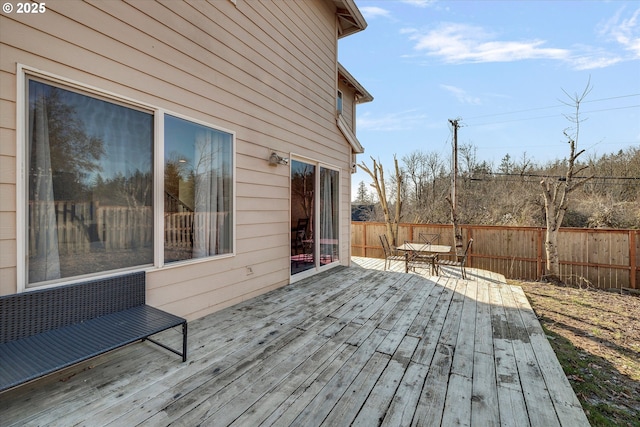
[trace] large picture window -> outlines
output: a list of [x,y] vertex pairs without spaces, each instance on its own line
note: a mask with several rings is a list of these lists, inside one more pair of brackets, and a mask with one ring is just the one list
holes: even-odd
[[130,108],[34,80],[28,80],[28,121],[27,125],[28,151],[28,267],[27,271],[29,284],[153,263],[152,159],[153,151],[153,114]]
[[[152,265],[233,253],[233,166],[234,134],[153,110],[143,108],[27,76],[26,98],[28,114],[25,121],[27,186],[27,196],[25,218],[27,263],[25,270],[27,288],[72,278]],[[154,194],[155,182],[163,177],[154,175],[154,149],[160,140],[165,144],[164,161],[157,169],[164,172],[164,195]],[[154,123],[159,117],[164,123],[162,136],[154,134]],[[163,242],[159,256],[154,256],[154,242]],[[164,213],[164,230],[153,229],[159,220]]]

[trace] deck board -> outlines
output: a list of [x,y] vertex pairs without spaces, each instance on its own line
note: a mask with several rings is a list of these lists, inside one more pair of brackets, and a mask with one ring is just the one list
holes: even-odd
[[[380,259],[352,258],[353,266],[336,268],[189,323],[189,361],[181,364],[174,355],[146,343],[135,344],[9,391],[0,394],[0,422],[3,426],[42,425],[133,425],[338,426],[468,425],[473,426],[588,426],[588,422],[521,288],[508,286],[501,275],[469,268],[467,280],[461,280],[459,269],[444,267],[441,276],[431,277],[427,268],[405,274],[403,262],[394,262],[385,273]],[[179,343],[180,335],[171,330],[160,335],[167,344]]]

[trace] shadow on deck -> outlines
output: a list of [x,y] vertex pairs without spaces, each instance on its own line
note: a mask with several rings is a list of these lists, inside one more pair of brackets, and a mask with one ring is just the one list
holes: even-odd
[[[438,277],[423,276],[421,272],[405,274],[402,262],[392,266],[391,271],[382,272],[382,259],[352,258],[352,268],[338,267],[189,323],[189,360],[185,363],[147,343],[135,344],[0,395],[0,425],[177,425],[246,426],[269,425],[295,426],[459,425],[589,426],[586,418],[521,288],[507,285],[502,276],[469,268],[467,280],[461,280],[453,268]],[[162,337],[170,345],[180,340],[179,333],[171,330]]]

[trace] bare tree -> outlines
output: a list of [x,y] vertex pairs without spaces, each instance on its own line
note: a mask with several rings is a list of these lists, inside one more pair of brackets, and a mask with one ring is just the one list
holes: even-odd
[[464,169],[462,170],[462,174],[467,177],[472,177],[478,168],[477,151],[477,147],[470,143],[465,144],[461,144],[459,147],[459,154],[461,158]]
[[443,161],[440,160],[438,153],[434,152],[429,152],[426,157],[426,167],[430,176],[431,185],[430,198],[428,204],[428,216],[432,222],[433,221],[437,208],[436,206],[438,201],[442,202],[445,196],[439,197],[438,194],[438,180],[445,175]]
[[413,196],[414,215],[419,218],[419,213],[426,202],[426,198],[424,193],[427,179],[426,160],[424,153],[417,150],[402,158],[407,175],[408,180],[414,185],[409,191]]
[[392,245],[397,246],[398,225],[400,220],[402,208],[402,193],[403,177],[396,157],[394,154],[396,194],[395,209],[395,214],[392,218],[390,206],[387,196],[384,174],[384,170],[382,164],[371,157],[373,164],[373,171],[363,162],[357,165],[373,179],[371,186],[375,188],[383,213],[386,226],[386,233]]
[[532,169],[531,160],[527,155],[526,151],[522,153],[522,158],[519,164],[514,164],[515,172],[519,173],[520,177],[523,177]]
[[558,237],[559,229],[569,205],[569,195],[578,188],[585,184],[591,177],[583,178],[576,176],[589,166],[579,166],[575,160],[586,150],[578,150],[580,123],[585,120],[580,119],[580,106],[592,89],[590,79],[582,93],[571,95],[563,90],[571,102],[563,102],[567,105],[575,109],[573,114],[564,116],[572,123],[572,127],[563,131],[569,145],[570,153],[567,161],[565,174],[561,177],[544,177],[540,183],[545,204],[546,226],[545,248],[546,252],[546,279],[553,282],[561,283],[559,266]]

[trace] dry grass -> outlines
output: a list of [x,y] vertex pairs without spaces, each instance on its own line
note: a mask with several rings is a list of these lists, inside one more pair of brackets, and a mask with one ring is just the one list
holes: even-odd
[[539,319],[592,426],[640,426],[640,296],[589,289],[582,289],[537,282],[511,282],[522,287]]

